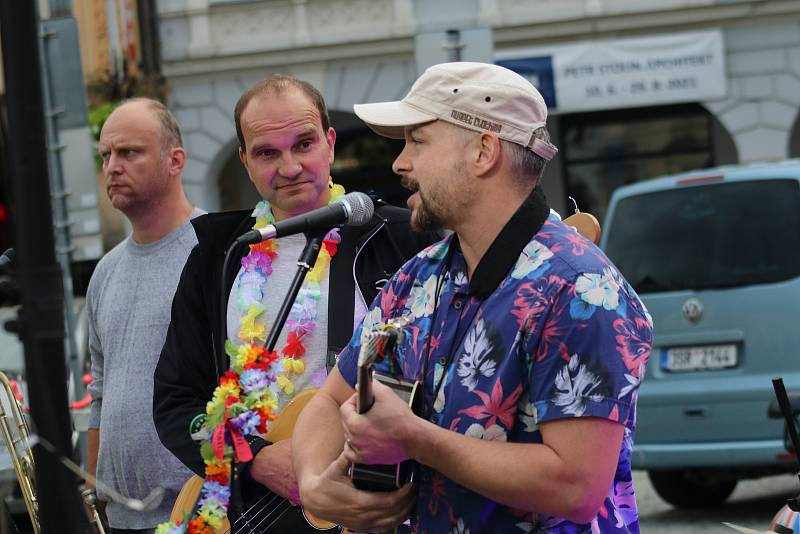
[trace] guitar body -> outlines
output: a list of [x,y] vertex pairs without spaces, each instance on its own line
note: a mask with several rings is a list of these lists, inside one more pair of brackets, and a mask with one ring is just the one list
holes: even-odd
[[[247,485],[242,483],[244,498],[242,513],[237,516],[229,512],[232,525],[226,517],[222,528],[216,534],[275,534],[284,533],[317,534],[321,532],[333,534],[340,532],[340,526],[305,514],[301,507],[296,506],[259,484],[254,482]],[[274,442],[291,438],[299,414],[316,392],[316,387],[299,393],[282,409],[277,419],[273,421],[266,436],[267,441]],[[170,517],[170,522],[183,521],[194,511],[204,480],[195,474],[183,487],[177,498]]]
[[334,534],[339,533],[341,529],[338,525],[310,516],[300,506],[296,506],[256,482],[249,485],[242,484],[244,493],[247,497],[243,504],[243,512],[237,516],[228,511],[232,524],[231,534],[280,534],[284,533],[313,534],[327,533]]
[[[183,522],[190,516],[195,507],[204,481],[201,477],[194,475],[184,484],[175,501],[169,520],[172,523],[179,521]],[[230,532],[230,525],[228,519],[225,517],[222,529],[217,530],[217,534],[224,534]]]

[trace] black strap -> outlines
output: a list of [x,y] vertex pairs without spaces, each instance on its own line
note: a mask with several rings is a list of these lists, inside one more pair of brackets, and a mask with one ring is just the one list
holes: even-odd
[[329,372],[335,365],[337,356],[352,338],[355,303],[355,283],[352,272],[356,251],[357,236],[346,227],[341,231],[342,239],[338,246],[337,254],[333,258],[330,265],[330,270],[328,300],[328,325],[326,366]]
[[515,264],[521,252],[532,238],[541,228],[550,213],[550,209],[542,189],[537,185],[510,219],[493,241],[478,263],[470,280],[470,293],[484,298],[493,293]]
[[[231,247],[229,261],[226,268],[224,260],[219,263],[221,285],[219,291],[221,291],[218,301],[219,324],[220,334],[219,339],[213,340],[217,343],[214,349],[214,353],[218,377],[228,370],[229,366],[229,360],[225,352],[225,342],[227,338],[227,309],[228,297],[238,275],[241,264],[241,259],[249,252],[249,248],[244,245],[237,245]],[[224,259],[227,252],[222,254]],[[212,338],[214,329],[212,327]]]

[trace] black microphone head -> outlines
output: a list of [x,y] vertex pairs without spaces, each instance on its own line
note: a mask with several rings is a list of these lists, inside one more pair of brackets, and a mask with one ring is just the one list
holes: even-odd
[[346,225],[351,226],[360,226],[368,223],[372,218],[374,211],[374,206],[370,197],[364,193],[358,192],[351,192],[340,199],[336,201],[344,205],[348,215]]

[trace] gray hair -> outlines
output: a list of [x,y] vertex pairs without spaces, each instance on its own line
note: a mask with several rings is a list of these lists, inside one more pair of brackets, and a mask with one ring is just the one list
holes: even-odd
[[143,97],[136,97],[122,100],[117,108],[129,103],[143,103],[148,106],[160,123],[162,140],[162,155],[165,155],[170,149],[178,147],[183,148],[183,144],[181,132],[176,118],[172,112],[160,101]]
[[[527,187],[537,184],[544,172],[547,161],[526,147],[500,138],[502,150],[508,160],[512,172],[518,184]],[[465,145],[480,133],[449,123],[445,123],[459,132]],[[533,137],[550,143],[550,134],[544,125],[533,132]]]
[[[515,176],[522,184],[529,185],[537,183],[543,174],[548,160],[546,160],[529,149],[518,144],[503,140],[500,141],[507,155],[510,166]],[[550,142],[550,136],[548,130],[544,126],[535,130],[532,137],[546,142]]]

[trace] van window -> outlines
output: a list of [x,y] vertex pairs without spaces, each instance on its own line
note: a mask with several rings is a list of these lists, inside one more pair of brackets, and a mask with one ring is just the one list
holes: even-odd
[[778,282],[796,277],[800,272],[800,188],[796,180],[776,179],[752,181],[738,181],[668,190],[624,198],[617,204],[608,231],[606,253],[639,293],[708,289]]

